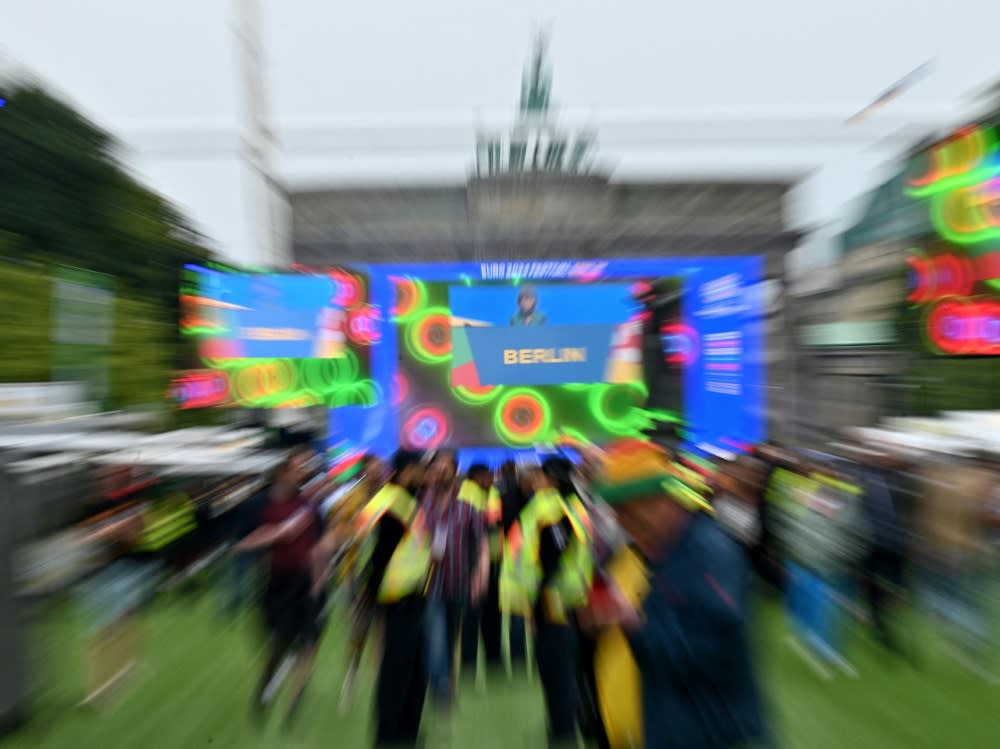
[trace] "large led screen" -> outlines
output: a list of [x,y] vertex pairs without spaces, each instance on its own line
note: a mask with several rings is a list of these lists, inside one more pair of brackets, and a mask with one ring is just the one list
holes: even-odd
[[[681,366],[673,353],[659,352],[661,368],[675,372],[667,398],[651,408],[641,365],[642,309],[635,295],[641,282],[632,281],[610,284],[507,284],[484,286],[457,286],[444,282],[425,282],[418,279],[396,279],[397,302],[394,318],[399,349],[399,367],[394,380],[394,394],[399,412],[399,443],[410,447],[469,446],[525,447],[553,441],[563,436],[600,442],[617,437],[637,436],[657,419],[681,421],[683,408]],[[545,324],[506,326],[525,288],[548,302]],[[464,337],[491,328],[473,326],[468,323],[492,323],[501,335],[494,341],[473,342]],[[556,336],[547,342],[520,337],[519,333],[553,330]],[[480,379],[486,357],[493,357],[493,369],[485,368],[487,383]],[[514,366],[501,364],[511,359],[514,350],[519,362]],[[492,374],[503,366],[510,370],[503,377]],[[576,358],[567,349],[578,349]]]
[[198,276],[198,295],[192,305],[203,322],[200,346],[204,357],[215,359],[265,358],[322,359],[344,357],[347,348],[346,314],[337,297],[337,282],[328,275],[294,274],[254,275],[205,270]]
[[[734,448],[763,439],[763,312],[754,289],[762,279],[760,257],[735,257],[485,264],[367,266],[374,304],[381,309],[384,336],[373,350],[372,372],[388,394],[376,410],[381,440],[418,448],[515,449],[551,443],[563,435],[599,442],[622,436],[639,436],[656,420],[679,421],[692,441]],[[617,327],[596,355],[562,354],[561,349],[587,348],[593,339],[563,338],[541,343],[516,337],[558,327],[572,336],[591,324]],[[669,308],[656,311],[636,298],[652,289],[674,300]],[[467,336],[492,328],[500,341],[475,343]],[[644,372],[638,362],[661,359],[663,367]],[[572,359],[601,362],[581,374]],[[480,357],[492,357],[493,374],[483,375]],[[629,364],[615,373],[608,361]],[[530,298],[521,303],[525,287]]]
[[641,310],[633,283],[558,284],[507,283],[486,285],[451,285],[447,291],[451,320],[452,360],[451,381],[454,386],[473,388],[490,385],[526,386],[597,383],[633,383],[641,380],[638,314]]
[[381,334],[377,313],[369,303],[365,275],[344,269],[329,269],[321,273],[276,274],[252,273],[188,265],[181,293],[181,331],[195,341],[197,355],[171,388],[171,395],[183,409],[209,405],[260,408],[374,406],[381,400],[381,390],[370,374],[370,350]]

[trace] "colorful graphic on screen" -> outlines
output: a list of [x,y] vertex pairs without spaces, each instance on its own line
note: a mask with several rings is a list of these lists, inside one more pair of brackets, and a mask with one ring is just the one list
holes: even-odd
[[[322,271],[335,308],[345,311],[343,355],[335,358],[276,356],[256,358],[193,357],[171,388],[170,396],[181,406],[235,405],[248,408],[327,407],[338,426],[336,444],[346,455],[363,448],[384,456],[401,445],[426,448],[449,447],[500,453],[570,440],[604,442],[617,437],[642,435],[656,422],[678,422],[691,442],[731,448],[764,439],[763,304],[752,291],[762,278],[763,262],[759,256],[634,259],[370,266]],[[583,383],[578,375],[554,382],[536,379],[483,382],[476,367],[476,379],[454,380],[474,357],[471,344],[464,353],[454,318],[484,323],[509,335],[561,327],[618,324],[598,376],[593,369]],[[206,337],[223,338],[201,303],[204,268],[190,268],[182,292],[182,330],[197,342]],[[581,306],[584,295],[613,294],[621,303],[613,315],[593,300]],[[457,315],[453,297],[467,294],[481,299],[473,314]],[[501,303],[484,314],[483,292],[502,294]],[[534,289],[535,307],[518,299],[525,286]],[[555,344],[527,350],[574,347]],[[576,309],[569,323],[559,315]]]
[[[762,280],[762,257],[720,257],[502,262],[368,266],[373,304],[388,312],[380,345],[372,349],[372,370],[386,393],[380,412],[381,436],[409,447],[445,446],[499,455],[571,439],[602,443],[619,436],[643,436],[654,423],[675,422],[692,443],[730,448],[764,439],[763,306],[751,290]],[[609,374],[607,365],[585,381],[499,378],[484,377],[468,334],[492,328],[507,336],[551,329],[555,323],[606,324],[625,321],[631,325],[616,336],[603,363],[617,358],[642,372],[639,377]],[[577,295],[572,306],[550,292],[575,295],[629,292],[620,313],[593,319],[595,303],[569,320],[557,316],[581,304]],[[519,303],[520,288],[532,287],[537,299]],[[542,366],[550,348],[573,348],[563,343],[540,346]],[[483,303],[489,294],[498,294],[498,300]],[[590,269],[585,275],[576,271],[584,264]]]
[[[393,404],[399,410],[399,437],[401,445],[422,449],[450,446],[486,446],[520,448],[554,442],[563,436],[596,441],[638,435],[653,424],[653,416],[669,421],[682,419],[683,367],[663,350],[660,358],[670,375],[671,407],[652,412],[641,364],[644,319],[633,281],[585,284],[577,281],[567,283],[464,285],[400,277],[394,279],[397,337],[399,349]],[[500,378],[486,374],[494,382],[481,382],[482,361],[491,355],[502,360],[504,348],[529,349],[536,368],[524,365],[525,374]],[[572,348],[574,343],[593,352],[596,366],[582,372],[572,366],[581,362],[552,362],[546,348]],[[558,345],[543,346],[520,336],[551,330],[561,337]],[[539,306],[531,311],[520,303],[526,289],[538,298]],[[495,332],[499,338],[474,340],[475,332]],[[544,321],[530,314],[544,312]]]
[[452,353],[451,383],[456,387],[474,388],[502,385],[529,386],[607,382],[621,384],[638,382],[642,378],[639,334],[641,308],[629,283],[582,284],[578,283],[536,285],[524,283],[483,286],[450,286],[449,295]]
[[207,270],[199,277],[198,296],[187,300],[202,323],[202,356],[216,359],[263,358],[327,359],[344,357],[347,341],[347,313],[338,303],[338,284],[329,275],[263,275],[236,274]]
[[169,396],[182,408],[217,406],[265,408],[372,406],[381,401],[382,389],[370,374],[370,351],[382,338],[380,311],[369,304],[366,279],[356,272],[332,268],[320,273],[269,275],[194,266],[187,266],[181,292],[181,331],[197,342],[198,360],[189,362],[193,369],[174,382]]

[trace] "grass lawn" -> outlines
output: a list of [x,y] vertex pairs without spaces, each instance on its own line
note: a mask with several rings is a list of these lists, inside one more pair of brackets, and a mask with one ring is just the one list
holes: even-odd
[[[344,668],[344,617],[336,617],[324,641],[316,674],[298,723],[289,733],[282,730],[280,702],[270,723],[256,728],[249,720],[250,697],[258,672],[259,639],[252,616],[235,619],[217,616],[211,594],[198,593],[159,600],[145,615],[146,660],[113,709],[98,713],[75,707],[82,696],[80,622],[69,607],[58,603],[39,615],[34,642],[40,687],[33,718],[23,730],[0,740],[0,749],[54,749],[58,747],[212,747],[370,747],[370,702],[373,680],[371,663],[366,667],[354,713],[344,718],[337,710]],[[824,680],[787,642],[782,614],[774,604],[761,602],[756,622],[761,677],[782,746],[797,749],[995,749],[1000,745],[1000,689],[963,668],[947,654],[944,644],[917,619],[907,629],[918,648],[917,667],[888,658],[862,634],[855,637],[848,653],[858,678],[839,674]],[[512,681],[502,675],[465,681],[449,739],[426,719],[429,746],[532,749],[545,746],[542,701],[537,681],[519,673]]]

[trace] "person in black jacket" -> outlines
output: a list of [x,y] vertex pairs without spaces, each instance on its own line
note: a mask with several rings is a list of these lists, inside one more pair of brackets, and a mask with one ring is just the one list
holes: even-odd
[[[249,554],[239,554],[233,556],[224,563],[224,613],[235,614],[243,608],[246,602],[254,597],[253,593],[257,582],[255,574],[259,564],[259,555]],[[260,518],[269,501],[269,488],[265,487],[230,511],[225,519],[223,531],[226,542],[235,545],[258,527]]]
[[[413,746],[417,743],[428,682],[428,674],[424,644],[424,600],[422,596],[410,595],[381,608],[383,619],[383,653],[377,679],[375,700],[376,722],[375,746]],[[375,602],[387,568],[406,530],[405,523],[392,512],[384,512],[372,530],[374,541],[367,583],[367,595]],[[400,451],[393,460],[393,473],[388,486],[404,489],[412,498],[418,494],[424,476],[423,455],[414,452]]]
[[668,490],[669,458],[648,446],[630,446],[630,453],[612,459],[596,490],[617,511],[618,518],[647,571],[648,591],[638,606],[623,599],[612,622],[623,629],[640,676],[643,720],[643,746],[660,749],[733,749],[769,745],[771,738],[765,719],[750,647],[749,565],[746,553],[727,537],[708,513],[680,501]]
[[[555,747],[574,743],[581,714],[579,653],[579,632],[574,615],[570,611],[566,621],[550,610],[545,590],[555,578],[561,567],[562,557],[574,535],[572,524],[566,516],[559,522],[540,528],[539,562],[542,574],[537,601],[533,615],[535,630],[535,654],[546,703],[551,744]],[[576,493],[570,477],[571,465],[561,458],[549,458],[535,475],[535,490],[554,488],[565,498]]]
[[863,490],[863,508],[872,532],[871,542],[864,560],[864,589],[876,638],[889,652],[901,654],[902,648],[898,633],[891,624],[891,611],[894,592],[902,590],[905,580],[906,532],[900,510],[900,499],[891,455],[876,451],[858,451],[857,477]]

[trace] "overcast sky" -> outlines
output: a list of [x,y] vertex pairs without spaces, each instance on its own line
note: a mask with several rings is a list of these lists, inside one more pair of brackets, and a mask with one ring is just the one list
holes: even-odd
[[[638,113],[848,116],[912,68],[935,58],[934,73],[894,105],[898,111],[922,111],[948,105],[1000,71],[996,42],[1000,5],[984,0],[967,0],[954,8],[927,0],[721,0],[705,2],[618,0],[511,0],[492,4],[454,0],[334,2],[323,0],[263,0],[271,99],[278,122],[350,118],[395,113],[424,117],[477,109],[507,111],[516,101],[518,79],[536,27],[551,28],[556,100],[569,109]],[[6,52],[67,88],[87,106],[119,121],[226,117],[237,94],[228,19],[234,0],[174,0],[166,4],[127,0],[1,0]]]
[[[269,113],[282,145],[276,173],[292,188],[403,181],[460,184],[472,162],[474,133],[478,125],[502,127],[510,122],[536,29],[550,31],[555,101],[563,123],[594,125],[617,179],[760,177],[812,178],[797,189],[789,221],[799,228],[853,220],[842,207],[885,175],[878,167],[904,146],[881,139],[905,126],[917,136],[968,115],[973,91],[1000,75],[996,36],[1000,23],[1000,2],[968,0],[952,6],[927,0],[693,0],[510,0],[494,3],[453,0],[333,2],[329,0],[260,0]],[[246,120],[235,33],[236,0],[85,0],[0,0],[0,71],[14,63],[31,69],[132,146],[130,161],[146,179],[197,218],[206,231],[232,246],[248,245],[261,231],[248,222],[260,210],[234,196],[248,179],[237,162]],[[860,128],[847,128],[843,122],[911,70],[932,60],[931,73]]]

